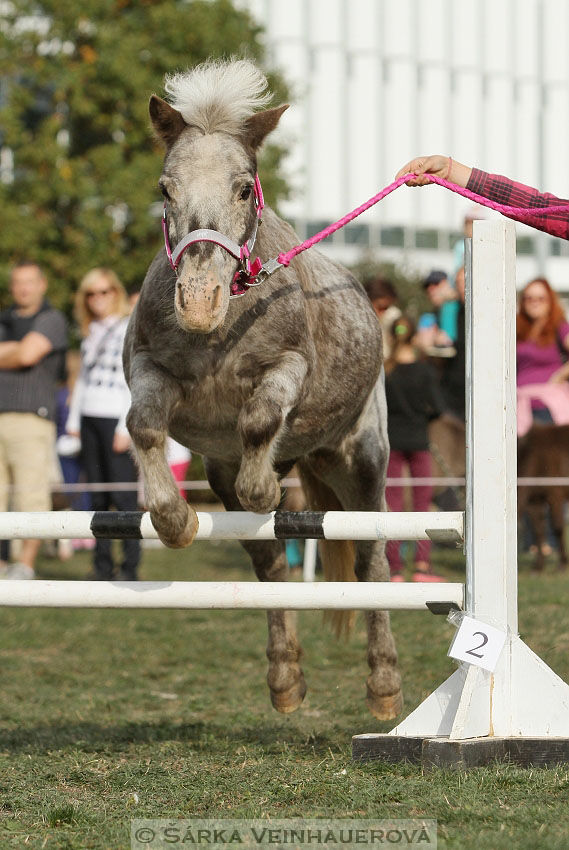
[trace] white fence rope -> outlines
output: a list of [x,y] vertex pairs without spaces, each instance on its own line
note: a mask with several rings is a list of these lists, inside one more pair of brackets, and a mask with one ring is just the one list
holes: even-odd
[[[96,492],[120,492],[140,490],[142,485],[138,482],[98,482],[96,483],[78,483],[74,484],[58,483],[51,484],[51,492],[56,493],[70,494]],[[452,487],[465,487],[465,477],[433,477],[409,478],[386,478],[386,486],[391,487],[445,486]],[[518,477],[517,482],[518,487],[541,486],[569,486],[569,477]],[[196,491],[210,491],[211,487],[206,480],[179,481],[176,485],[185,490]],[[301,486],[299,479],[283,479],[280,484],[284,487],[297,487]],[[10,493],[18,492],[23,488],[19,488],[15,485],[5,485],[5,489]]]

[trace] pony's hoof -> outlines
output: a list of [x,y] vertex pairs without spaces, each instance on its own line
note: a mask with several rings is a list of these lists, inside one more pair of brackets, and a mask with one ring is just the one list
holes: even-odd
[[403,698],[401,690],[391,695],[383,696],[379,696],[373,693],[368,689],[366,700],[366,704],[370,712],[376,719],[384,721],[393,719],[400,714],[403,708]]
[[294,686],[285,691],[278,692],[270,691],[272,705],[278,712],[286,714],[291,713],[298,709],[304,699],[307,689],[303,674]]
[[268,513],[277,509],[280,503],[282,494],[278,477],[274,474],[262,483],[256,481],[248,488],[243,486],[243,482],[238,479],[236,483],[236,493],[241,504],[244,509],[255,513]]
[[155,518],[151,515],[151,519],[154,526],[162,543],[169,548],[184,548],[190,545],[193,541],[198,531],[199,523],[197,515],[194,509],[188,504],[186,504],[187,514],[186,513],[185,523],[180,531],[172,528],[172,521],[162,524],[159,519]]

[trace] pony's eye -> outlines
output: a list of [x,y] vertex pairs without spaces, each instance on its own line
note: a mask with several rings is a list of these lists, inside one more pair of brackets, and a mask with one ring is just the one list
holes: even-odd
[[245,186],[242,190],[240,195],[240,199],[243,200],[247,200],[251,196],[252,188],[251,186]]
[[159,188],[160,188],[162,194],[166,200],[171,200],[170,196],[168,192],[168,191],[163,184],[159,184]]

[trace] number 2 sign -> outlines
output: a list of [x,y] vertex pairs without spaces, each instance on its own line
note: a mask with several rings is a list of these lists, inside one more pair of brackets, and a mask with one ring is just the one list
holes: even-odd
[[507,633],[468,616],[464,616],[448,651],[448,655],[458,660],[466,662],[493,672],[507,637]]

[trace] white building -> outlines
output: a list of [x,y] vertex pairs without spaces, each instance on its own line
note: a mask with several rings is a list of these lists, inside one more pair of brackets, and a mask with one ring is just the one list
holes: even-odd
[[[569,0],[291,0],[236,0],[238,6],[248,9],[265,28],[270,63],[282,71],[294,94],[293,106],[282,118],[277,137],[291,149],[288,165],[294,196],[282,207],[301,235],[312,233],[350,211],[391,182],[398,168],[415,156],[430,153],[450,154],[459,161],[508,176],[569,199]],[[435,185],[420,190],[403,187],[325,243],[325,250],[350,263],[367,252],[425,273],[435,266],[452,270],[451,246],[461,231],[465,211],[472,207],[469,201]],[[569,292],[569,244],[518,224],[518,278],[520,285],[539,273],[545,273],[557,289]]]

